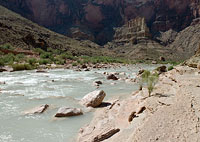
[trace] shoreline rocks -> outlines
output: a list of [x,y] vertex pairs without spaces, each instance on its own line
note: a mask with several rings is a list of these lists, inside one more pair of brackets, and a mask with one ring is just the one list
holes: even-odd
[[88,107],[93,107],[93,108],[97,107],[101,104],[103,100],[106,95],[106,93],[102,90],[98,90],[94,91],[90,93],[83,97],[83,98],[80,103],[85,106]]
[[103,82],[101,81],[94,81],[93,84],[95,86],[99,86],[103,84]]
[[118,80],[118,78],[113,74],[111,74],[107,76],[107,79],[110,80]]
[[83,115],[83,113],[81,109],[77,108],[62,107],[60,108],[59,109],[56,114],[55,117],[69,117],[74,116]]
[[47,110],[47,108],[50,106],[48,104],[45,104],[38,106],[32,109],[25,111],[24,114],[40,114]]
[[[98,141],[113,142],[131,142],[135,141],[142,142],[147,142],[156,141],[160,142],[167,141],[177,141],[175,142],[184,141],[195,141],[197,142],[200,138],[200,123],[199,119],[200,113],[199,114],[200,106],[200,99],[199,95],[200,89],[199,85],[200,79],[200,74],[194,74],[200,70],[187,67],[178,66],[173,70],[167,72],[159,75],[159,81],[154,90],[151,97],[146,97],[148,96],[148,92],[147,88],[143,88],[141,91],[137,91],[131,96],[125,99],[113,103],[111,107],[106,107],[96,110],[94,117],[91,122],[87,125],[81,128],[76,142],[94,142]],[[118,132],[114,133],[108,137],[106,137],[109,132],[116,129],[114,128],[118,128]]]

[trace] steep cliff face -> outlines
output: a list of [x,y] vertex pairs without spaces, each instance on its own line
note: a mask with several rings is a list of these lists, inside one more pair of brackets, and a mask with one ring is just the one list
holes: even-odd
[[96,42],[103,44],[107,42],[112,40],[114,34],[113,27],[118,27],[124,24],[128,21],[137,17],[144,17],[150,30],[153,35],[160,31],[164,32],[170,29],[177,31],[179,31],[190,25],[192,21],[200,16],[200,4],[199,0],[25,0],[10,0],[9,2],[4,0],[0,0],[0,4],[5,6],[15,11],[37,23],[53,30],[60,33],[70,35],[71,28],[79,28],[81,32],[85,29],[89,30],[84,34],[92,33]]
[[139,17],[137,18],[136,18],[127,22],[125,25],[119,28],[115,28],[115,33],[114,37],[113,42],[120,44],[136,44],[142,40],[143,40],[147,39],[151,37],[151,35],[147,26],[144,18]]

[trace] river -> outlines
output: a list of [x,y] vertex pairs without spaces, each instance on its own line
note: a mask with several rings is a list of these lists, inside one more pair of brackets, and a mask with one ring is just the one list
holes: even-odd
[[[139,69],[143,68],[151,70],[157,66],[147,65],[134,65],[132,66],[124,66],[113,69],[101,69],[99,70],[95,69],[91,71],[82,71],[80,72],[67,69],[60,69],[50,70],[46,73],[38,73],[34,70],[30,71],[8,72],[0,73],[0,82],[5,82],[5,84],[0,84],[1,91],[0,96],[0,142],[74,142],[80,128],[86,124],[89,123],[92,118],[93,113],[95,109],[89,112],[79,104],[79,100],[88,93],[97,89],[97,87],[93,85],[93,81],[100,80],[104,83],[98,88],[105,91],[107,95],[106,96],[105,101],[117,96],[121,98],[126,97],[138,88],[138,85],[134,83],[128,83],[124,81],[116,81],[106,80],[105,76],[102,72],[125,72],[130,78],[134,78]],[[63,106],[81,108],[86,112],[81,116],[65,118],[53,118],[58,108]],[[47,104],[51,106],[42,114],[24,115],[23,111],[33,108],[42,104]]]

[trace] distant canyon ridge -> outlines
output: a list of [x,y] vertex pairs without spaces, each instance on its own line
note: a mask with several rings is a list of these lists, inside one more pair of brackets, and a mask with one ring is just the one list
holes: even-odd
[[129,21],[139,17],[144,18],[149,32],[150,32],[152,38],[156,36],[160,32],[164,32],[172,29],[177,32],[178,32],[190,25],[199,22],[198,18],[200,17],[200,0],[8,0],[0,0],[0,4],[39,24],[59,33],[64,34],[71,37],[79,39],[88,39],[102,45],[114,39],[115,32],[114,28],[123,26]]

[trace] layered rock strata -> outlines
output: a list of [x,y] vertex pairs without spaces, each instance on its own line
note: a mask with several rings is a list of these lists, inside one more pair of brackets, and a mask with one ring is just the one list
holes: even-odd
[[127,22],[124,26],[117,28],[115,28],[115,33],[113,42],[114,42],[118,44],[137,44],[139,42],[143,42],[141,41],[147,39],[151,37],[151,35],[145,21],[145,18],[138,17],[138,18],[133,19]]

